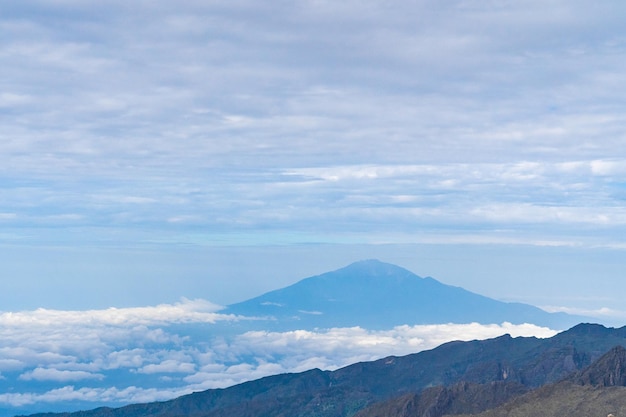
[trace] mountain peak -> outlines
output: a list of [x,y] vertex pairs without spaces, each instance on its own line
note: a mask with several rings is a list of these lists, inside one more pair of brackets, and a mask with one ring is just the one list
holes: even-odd
[[370,259],[365,259],[351,263],[351,264],[345,267],[348,268],[356,266],[380,265],[384,264],[391,265],[386,263],[379,260],[379,259],[372,258]]
[[353,273],[368,276],[376,276],[393,275],[398,273],[415,275],[409,271],[394,264],[383,262],[377,259],[368,259],[355,262],[344,267],[334,272]]
[[605,387],[610,386],[626,386],[626,349],[619,344],[606,353],[576,377],[576,382],[585,385],[601,386]]
[[611,332],[610,329],[600,324],[592,323],[580,323],[565,332],[565,334],[578,336],[585,335],[594,335],[599,337]]
[[271,319],[256,323],[282,329],[325,328],[361,326],[372,329],[391,328],[398,325],[434,324],[441,323],[495,323],[510,322],[515,324],[528,323],[559,328],[566,327],[579,320],[565,316],[551,314],[532,306],[515,303],[505,303],[476,294],[458,287],[446,285],[432,278],[423,278],[402,267],[375,259],[369,259],[352,263],[340,269],[303,279],[287,287],[269,292],[249,300],[228,306],[226,313]]

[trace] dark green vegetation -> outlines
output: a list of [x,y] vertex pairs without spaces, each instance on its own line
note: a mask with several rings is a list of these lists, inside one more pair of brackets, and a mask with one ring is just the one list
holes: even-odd
[[335,271],[304,279],[290,286],[230,306],[222,312],[245,316],[268,317],[272,320],[260,320],[242,323],[247,331],[252,325],[264,330],[287,330],[360,326],[370,329],[388,329],[397,325],[410,324],[470,323],[474,322],[486,324],[508,322],[515,324],[530,323],[555,329],[565,329],[589,319],[560,313],[549,313],[531,305],[498,301],[454,286],[446,285],[430,277],[422,278],[401,267],[375,260],[357,262]]
[[389,357],[376,361],[356,364],[334,371],[311,370],[303,373],[276,375],[224,389],[209,390],[158,403],[132,405],[116,409],[102,408],[90,411],[64,414],[56,417],[130,417],[140,416],[167,417],[189,416],[204,417],[315,417],[344,417],[356,415],[360,417],[437,417],[450,414],[478,413],[501,406],[491,415],[534,416],[526,407],[542,411],[542,416],[582,416],[583,408],[580,402],[584,399],[586,413],[596,400],[607,403],[598,413],[585,415],[606,417],[610,411],[619,417],[622,407],[626,407],[626,396],[622,387],[626,382],[626,349],[613,347],[626,345],[626,328],[610,329],[599,325],[582,324],[548,339],[500,337],[483,341],[451,342],[432,350],[401,357]]

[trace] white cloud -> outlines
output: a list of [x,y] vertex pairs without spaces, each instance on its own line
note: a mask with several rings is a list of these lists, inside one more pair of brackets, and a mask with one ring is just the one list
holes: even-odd
[[605,176],[623,176],[626,172],[626,164],[624,164],[624,161],[616,160],[595,160],[591,162],[591,171],[594,175]]
[[199,322],[214,323],[219,320],[238,320],[236,316],[216,314],[222,307],[204,300],[194,300],[184,299],[180,302],[175,304],[164,304],[152,307],[118,308],[111,308],[104,310],[68,311],[41,309],[23,312],[7,312],[0,314],[0,324],[4,326],[17,327],[37,327],[41,326],[52,327],[64,327],[76,325],[95,326],[133,326],[152,325],[168,323],[195,323]]
[[[446,341],[480,339],[504,334],[544,337],[553,336],[554,331],[532,325],[510,325],[448,324],[424,326],[400,326],[387,330],[369,330],[358,327],[311,331],[303,330],[284,332],[253,331],[231,336],[207,333],[206,318],[200,313],[214,305],[199,300],[193,301],[183,300],[178,307],[162,306],[116,311],[112,315],[110,309],[85,311],[81,320],[78,313],[44,309],[31,312],[3,313],[4,324],[0,336],[0,370],[7,371],[1,376],[29,382],[33,388],[39,382],[60,384],[59,388],[43,391],[0,393],[0,403],[16,406],[41,402],[88,401],[96,404],[153,401],[204,389],[223,387],[278,373],[304,371],[315,367],[331,370],[359,361],[371,360],[390,355],[402,355],[432,348]],[[120,381],[130,380],[141,383],[141,388],[119,386]],[[149,327],[143,314],[152,310],[158,313]],[[59,317],[71,318],[62,324]],[[70,381],[74,386],[63,386]]]
[[301,330],[286,332],[271,332],[259,331],[249,332],[237,337],[229,348],[230,352],[234,352],[239,355],[248,355],[269,360],[279,358],[281,363],[294,363],[309,357],[322,357],[333,358],[335,367],[343,366],[359,360],[370,360],[389,355],[402,355],[435,347],[447,341],[481,339],[493,337],[508,333],[514,336],[526,336],[549,337],[555,334],[553,330],[532,325],[513,325],[507,322],[500,325],[483,325],[475,323],[471,324],[456,324],[400,326],[390,330],[374,331],[358,327],[348,328],[338,328],[320,332]]
[[0,403],[18,407],[38,403],[52,403],[81,401],[99,403],[138,403],[165,400],[191,393],[186,389],[174,389],[170,390],[146,389],[133,386],[122,389],[113,387],[109,388],[88,388],[90,387],[76,388],[73,386],[64,386],[64,387],[48,391],[42,394],[32,393],[0,393]]
[[4,337],[0,343],[0,352],[5,360],[9,363],[17,364],[17,362],[21,362],[25,367],[34,364],[50,364],[67,362],[71,362],[75,360],[74,356],[61,354],[48,350],[49,346],[46,342],[47,336],[37,333],[37,337],[33,337],[33,333],[29,333],[29,337],[24,337],[20,334],[23,330],[19,329],[15,333],[6,330],[2,333]]
[[172,359],[168,359],[156,364],[151,364],[144,366],[137,371],[140,373],[148,374],[163,373],[193,373],[195,370],[195,364],[187,362],[181,362]]
[[[10,359],[0,359],[0,371],[5,371],[20,370],[24,368],[26,364],[22,361],[17,359],[12,358]],[[0,353],[4,352],[0,349]]]
[[621,320],[626,319],[626,311],[607,307],[593,308],[595,309],[577,307],[555,306],[542,306],[541,308],[549,312],[563,312],[569,314],[590,317],[594,317],[600,320],[613,319],[621,321]]
[[111,369],[128,368],[136,369],[141,367],[148,358],[148,352],[144,349],[134,348],[136,349],[125,349],[116,351],[109,353],[104,361],[107,365],[106,367]]
[[104,375],[81,371],[76,371],[60,370],[52,368],[42,368],[38,367],[31,371],[25,373],[19,376],[19,380],[32,381],[30,380],[43,381],[57,381],[61,382],[76,381],[91,379],[96,379],[100,380],[104,378]]
[[453,324],[408,326],[401,326],[385,331],[371,331],[359,327],[330,329],[326,331],[309,331],[301,330],[286,332],[270,332],[258,331],[246,333],[237,337],[227,344],[212,347],[215,353],[215,360],[234,361],[238,360],[244,362],[229,366],[213,363],[202,367],[197,373],[188,376],[184,379],[194,390],[224,387],[251,379],[286,372],[300,372],[314,368],[333,370],[356,362],[373,360],[392,355],[403,355],[433,348],[443,343],[455,340],[470,340],[496,337],[509,332],[513,337],[522,336],[551,337],[556,331],[532,325],[513,325],[509,323],[498,325],[482,325],[474,323],[461,325]]

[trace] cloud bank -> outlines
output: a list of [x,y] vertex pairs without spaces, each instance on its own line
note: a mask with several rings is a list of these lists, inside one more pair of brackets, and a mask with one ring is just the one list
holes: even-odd
[[[233,317],[211,313],[218,307],[206,301],[186,299],[177,304],[138,308],[79,311],[59,311],[41,310],[2,314],[0,330],[0,371],[8,390],[0,393],[0,404],[17,407],[48,403],[57,405],[74,401],[102,404],[122,404],[131,402],[164,400],[190,392],[212,388],[224,387],[269,375],[287,372],[299,372],[314,368],[332,370],[359,361],[368,361],[391,355],[402,355],[433,348],[448,341],[482,339],[501,335],[551,337],[556,331],[531,325],[514,325],[507,323],[488,325],[471,324],[409,325],[374,331],[359,327],[281,332],[249,331],[229,335],[216,328],[221,318],[228,324]],[[154,311],[154,317],[148,318],[145,311]]]

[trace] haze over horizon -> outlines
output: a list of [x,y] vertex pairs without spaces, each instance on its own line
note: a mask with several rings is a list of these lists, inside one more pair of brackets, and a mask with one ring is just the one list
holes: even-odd
[[[591,316],[626,325],[626,255],[626,72],[626,3],[618,1],[525,0],[520,2],[467,0],[398,2],[305,0],[293,2],[215,1],[109,1],[99,4],[74,0],[28,0],[3,4],[0,16],[0,255],[0,318],[51,320],[59,316],[126,314],[191,311],[203,315],[219,306],[234,303],[362,259],[376,258],[492,298]],[[83,365],[24,374],[24,378],[100,378]],[[0,364],[0,378],[21,366],[13,356]],[[16,326],[3,329],[18,340],[28,329]],[[143,336],[157,337],[155,328]]]

